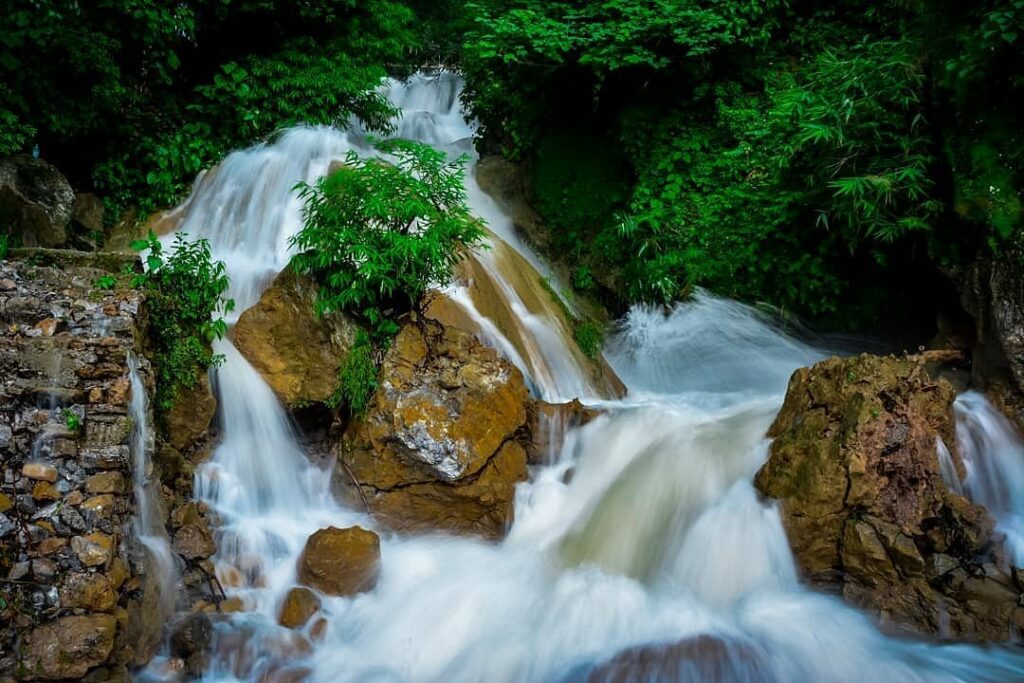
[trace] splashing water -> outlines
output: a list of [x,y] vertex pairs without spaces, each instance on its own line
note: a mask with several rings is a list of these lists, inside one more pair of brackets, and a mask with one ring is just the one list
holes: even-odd
[[1006,546],[1014,565],[1024,566],[1024,442],[1007,418],[997,411],[983,395],[972,390],[959,396],[954,404],[957,420],[957,436],[966,474],[962,487],[970,499],[986,507],[996,520],[997,530],[1006,535]]
[[[323,598],[324,629],[319,638],[275,625],[282,598],[295,581],[296,560],[309,534],[327,524],[373,526],[372,521],[331,501],[325,474],[307,462],[272,391],[227,340],[217,346],[227,362],[216,371],[223,437],[210,463],[197,474],[196,491],[222,518],[216,566],[229,594],[242,598],[248,610],[220,623],[207,681],[274,680],[346,681],[479,682],[615,680],[682,680],[689,664],[676,662],[641,677],[615,678],[599,668],[626,648],[718,648],[727,654],[725,666],[695,680],[800,681],[992,681],[1024,678],[1021,656],[1003,650],[921,644],[886,638],[862,613],[800,586],[777,508],[760,501],[750,482],[768,452],[765,432],[780,404],[791,371],[822,358],[825,353],[787,336],[766,317],[747,307],[702,293],[669,311],[633,308],[608,346],[608,362],[629,387],[629,399],[616,400],[587,372],[555,303],[535,289],[550,275],[539,258],[515,237],[511,221],[469,176],[467,188],[473,210],[490,221],[495,249],[477,256],[470,283],[451,292],[452,299],[478,327],[478,335],[524,369],[536,394],[546,398],[600,398],[607,414],[567,434],[560,450],[516,490],[516,520],[506,539],[499,544],[437,535],[382,537],[382,572],[376,589],[355,598]],[[275,142],[232,154],[197,182],[193,196],[175,214],[182,230],[209,238],[215,254],[227,263],[239,312],[251,304],[288,259],[287,241],[299,228],[300,210],[291,188],[298,180],[314,180],[349,149],[363,149],[359,132],[302,127],[284,133]],[[390,84],[391,99],[403,110],[398,133],[457,153],[470,152],[473,128],[459,113],[459,78],[443,73]]]

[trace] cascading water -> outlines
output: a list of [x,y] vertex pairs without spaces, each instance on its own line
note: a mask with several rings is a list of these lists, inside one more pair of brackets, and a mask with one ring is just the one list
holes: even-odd
[[963,481],[963,490],[970,499],[984,506],[996,520],[998,530],[1006,536],[1006,546],[1014,565],[1024,566],[1024,443],[1008,419],[996,410],[982,394],[974,391],[961,394],[954,405],[957,419],[957,436],[966,474]]
[[[207,681],[253,680],[370,681],[557,681],[637,679],[601,677],[594,669],[626,648],[654,644],[705,643],[728,653],[722,678],[753,681],[992,681],[1024,678],[1022,658],[1004,650],[912,643],[884,637],[866,617],[833,598],[811,592],[800,586],[777,509],[760,501],[750,482],[768,450],[764,434],[779,406],[791,371],[821,358],[822,352],[787,336],[752,309],[702,293],[669,312],[634,308],[609,345],[608,360],[629,388],[629,398],[617,400],[584,369],[556,304],[537,295],[546,268],[513,234],[512,221],[468,178],[471,207],[490,222],[496,248],[477,256],[473,277],[490,282],[490,309],[473,282],[450,293],[480,334],[525,371],[536,393],[545,398],[601,398],[607,414],[568,434],[560,451],[516,490],[516,521],[501,544],[439,536],[382,536],[382,573],[374,591],[352,598],[323,598],[325,628],[314,646],[301,634],[277,626],[275,616],[286,590],[294,584],[296,560],[309,533],[323,526],[374,525],[364,514],[337,506],[326,491],[326,476],[306,461],[272,392],[227,340],[217,347],[227,360],[217,371],[223,437],[211,461],[197,475],[196,495],[213,507],[222,521],[216,565],[229,593],[243,598],[248,610],[221,623]],[[183,231],[209,238],[216,256],[226,261],[239,311],[249,306],[288,259],[287,240],[300,226],[293,184],[318,177],[350,148],[365,150],[360,132],[301,127],[284,133],[275,142],[233,154],[198,182],[192,197],[175,215]],[[471,151],[472,128],[458,112],[459,78],[443,73],[391,85],[391,98],[404,111],[397,133],[459,153]],[[662,669],[643,680],[685,680],[683,670]]]

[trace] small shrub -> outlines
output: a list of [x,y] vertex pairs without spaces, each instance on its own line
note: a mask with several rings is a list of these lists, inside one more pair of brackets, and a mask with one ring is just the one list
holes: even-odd
[[81,417],[75,412],[69,408],[65,408],[62,412],[62,416],[65,422],[67,429],[72,432],[76,431],[81,427],[82,421]]
[[378,385],[378,369],[373,357],[373,345],[368,334],[361,329],[357,334],[353,347],[339,373],[339,386],[335,393],[326,403],[330,408],[336,408],[343,404],[347,405],[353,414],[360,416],[364,414],[370,400]]
[[181,389],[194,389],[203,371],[210,367],[219,365],[224,359],[212,351],[211,342],[224,336],[228,327],[221,316],[233,310],[234,302],[223,297],[229,286],[225,263],[213,260],[208,240],[188,241],[184,235],[176,235],[172,253],[164,255],[162,242],[151,232],[147,239],[134,241],[131,247],[138,251],[149,250],[146,258],[147,272],[134,276],[132,285],[146,288],[157,377],[156,404],[162,411],[170,410]]
[[96,279],[93,283],[94,288],[101,290],[111,290],[116,284],[116,277],[109,275],[105,275]]

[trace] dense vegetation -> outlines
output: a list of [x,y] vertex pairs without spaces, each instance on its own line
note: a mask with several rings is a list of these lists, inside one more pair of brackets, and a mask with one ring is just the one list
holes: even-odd
[[170,252],[165,254],[161,242],[151,233],[147,239],[134,242],[133,249],[146,252],[146,271],[134,277],[131,285],[145,288],[157,383],[155,397],[156,407],[163,413],[171,409],[182,391],[195,388],[207,369],[220,363],[223,359],[212,351],[211,342],[224,336],[227,330],[226,323],[220,316],[233,310],[234,302],[223,297],[229,285],[224,262],[213,260],[208,241],[201,239],[190,241],[179,232]]
[[232,147],[260,139],[293,122],[332,123],[357,115],[373,130],[385,131],[391,107],[372,89],[381,77],[440,60],[459,66],[467,78],[466,103],[482,124],[480,146],[523,162],[536,205],[550,226],[553,251],[572,266],[572,286],[617,306],[636,300],[667,301],[699,286],[844,325],[870,321],[908,295],[913,282],[928,296],[935,266],[954,270],[982,253],[1004,253],[1021,243],[1021,111],[1024,76],[1024,0],[935,1],[803,0],[357,0],[290,2],[283,0],[99,0],[91,4],[58,0],[0,0],[0,153],[38,148],[81,188],[94,188],[114,207],[163,205],[180,196],[196,173]]
[[343,399],[356,412],[363,410],[375,384],[372,347],[383,348],[398,329],[397,317],[418,307],[429,287],[448,285],[462,250],[478,245],[485,234],[481,222],[469,213],[463,179],[465,158],[449,162],[445,154],[426,145],[405,141],[388,141],[377,146],[386,158],[367,158],[350,151],[342,165],[312,185],[301,183],[298,187],[303,206],[304,225],[291,241],[297,252],[291,262],[297,272],[311,276],[319,285],[316,302],[317,314],[344,311],[364,323],[371,335],[361,335],[339,374],[341,393],[335,403]]

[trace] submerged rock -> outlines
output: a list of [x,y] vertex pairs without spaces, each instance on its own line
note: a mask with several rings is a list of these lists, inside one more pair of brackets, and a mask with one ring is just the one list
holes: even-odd
[[469,533],[495,538],[502,536],[511,519],[515,484],[527,477],[525,449],[513,440],[526,423],[527,391],[520,371],[467,333],[426,319],[407,323],[396,338],[383,363],[381,386],[372,398],[365,417],[352,422],[340,447],[340,483],[353,503],[363,503],[380,522],[401,532],[440,530]]
[[283,602],[279,618],[280,625],[290,628],[300,628],[305,625],[320,607],[320,601],[316,594],[308,588],[300,586],[296,586],[287,593]]
[[283,403],[290,405],[324,401],[333,395],[338,385],[338,371],[351,349],[357,328],[354,322],[339,312],[319,317],[314,314],[316,288],[309,280],[298,276],[287,267],[263,294],[257,304],[242,313],[234,329],[233,338],[237,348],[263,377]]
[[42,160],[25,155],[16,155],[0,160],[0,223],[26,247],[60,247],[68,240],[67,227],[71,220],[75,202],[75,195],[69,183],[56,167]]
[[301,583],[329,595],[348,596],[372,590],[376,583],[379,572],[380,556],[379,536],[358,526],[344,529],[329,527],[317,531],[309,538],[298,563],[298,578]]
[[996,568],[1007,565],[1001,539],[993,534],[993,520],[984,509],[951,491],[943,479],[937,448],[938,437],[950,448],[956,470],[962,471],[954,434],[953,389],[945,380],[934,381],[924,370],[924,359],[863,357],[829,359],[793,374],[782,410],[768,433],[774,439],[769,458],[756,477],[756,485],[764,494],[780,500],[784,525],[798,565],[808,582],[841,592],[846,599],[877,614],[881,620],[902,630],[975,640],[1004,640],[1024,627],[1024,609],[1017,604],[1022,594],[1016,569],[1006,572]]
[[676,643],[639,646],[625,650],[607,662],[591,670],[585,679],[586,683],[632,683],[638,681],[729,681],[737,683],[771,683],[777,680],[766,663],[760,658],[757,651],[751,646],[731,643],[716,637],[704,635],[686,639]]

